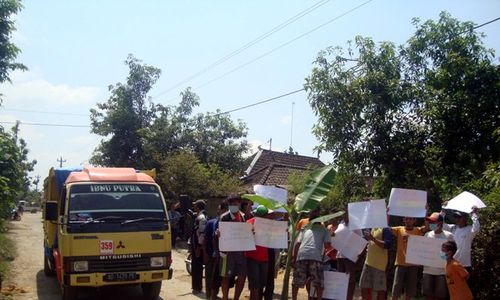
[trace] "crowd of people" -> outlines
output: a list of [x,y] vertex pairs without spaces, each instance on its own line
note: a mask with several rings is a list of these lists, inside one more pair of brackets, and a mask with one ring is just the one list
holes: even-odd
[[[377,300],[387,299],[389,289],[393,300],[402,298],[409,299],[418,295],[416,287],[421,286],[421,294],[428,299],[474,299],[468,286],[470,282],[472,241],[480,228],[477,208],[473,206],[471,215],[459,211],[454,213],[455,224],[451,225],[444,222],[446,216],[445,211],[432,213],[425,219],[424,226],[416,227],[417,219],[413,217],[403,217],[403,226],[357,230],[351,231],[367,240],[367,246],[354,262],[332,246],[331,240],[340,224],[349,229],[349,216],[347,207],[341,221],[333,220],[327,224],[319,223],[308,224],[321,215],[319,208],[310,211],[309,216],[299,221],[294,229],[299,233],[291,254],[293,270],[292,287],[292,299],[297,300],[299,289],[306,287],[308,295],[314,299],[322,299],[325,285],[324,270],[332,270],[348,274],[347,300],[353,299],[357,277],[363,299],[371,299],[374,292]],[[205,211],[206,203],[202,200],[195,201],[192,206],[195,213],[194,229],[190,242],[190,250],[192,254],[192,289],[194,294],[202,292],[203,269],[205,272],[205,292],[208,299],[218,299],[219,290],[222,290],[222,300],[229,300],[229,290],[234,287],[234,299],[239,300],[247,278],[250,300],[264,299],[268,300],[273,299],[276,270],[276,260],[280,251],[259,246],[253,251],[221,252],[218,247],[220,233],[218,229],[219,222],[247,222],[253,225],[256,217],[276,219],[276,215],[264,206],[258,206],[253,211],[251,204],[237,196],[230,196],[219,205],[216,218],[208,220]],[[439,254],[443,260],[443,268],[424,266],[413,265],[406,262],[408,239],[411,235],[443,240],[442,248]],[[388,286],[387,278],[389,258],[389,251],[394,243],[396,247],[395,269],[392,287]],[[469,216],[472,220],[472,225],[468,225]],[[422,284],[417,284],[420,277]]]

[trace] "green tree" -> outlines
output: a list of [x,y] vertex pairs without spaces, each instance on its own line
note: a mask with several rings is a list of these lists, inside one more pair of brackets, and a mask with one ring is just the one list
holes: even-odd
[[[7,81],[10,81],[9,72],[16,70],[27,70],[26,66],[15,61],[18,55],[21,51],[17,46],[10,41],[13,32],[16,30],[13,15],[17,14],[22,8],[21,0],[1,0],[0,3],[0,76],[0,83]],[[0,105],[1,103],[1,93],[0,95]]]
[[181,150],[171,154],[160,164],[159,180],[163,190],[171,192],[177,196],[184,194],[188,195],[194,198],[205,197],[222,197],[239,190],[239,179],[232,174],[223,170],[218,166],[214,164],[207,165],[201,162],[194,152]]
[[143,64],[130,54],[124,63],[129,67],[129,74],[125,83],[119,83],[109,86],[111,97],[105,102],[97,104],[97,109],[91,109],[91,132],[110,138],[101,142],[91,159],[91,163],[98,165],[122,167],[128,166],[140,169],[148,166],[141,139],[140,130],[146,128],[151,125],[156,112],[155,107],[146,96],[160,76],[160,69]]
[[244,162],[243,155],[249,148],[248,142],[244,139],[247,134],[246,124],[241,121],[234,122],[228,114],[221,114],[218,110],[214,113],[200,113],[193,116],[193,109],[199,105],[200,101],[198,96],[188,87],[181,95],[181,101],[178,106],[158,106],[159,114],[151,126],[142,130],[142,134],[146,149],[152,156],[153,160],[163,159],[172,152],[181,149],[192,151],[203,164],[216,164],[221,168],[236,173],[241,172]]
[[214,113],[199,114],[193,117],[192,121],[193,127],[189,141],[190,148],[195,152],[202,162],[209,164],[216,164],[223,169],[236,173],[240,173],[243,168],[244,159],[242,154],[248,151],[249,145],[245,139],[247,134],[247,128],[245,123],[240,120],[235,123],[228,114],[223,114],[218,110]]
[[342,48],[329,48],[319,54],[311,75],[306,80],[306,86],[313,109],[319,118],[314,130],[321,142],[319,149],[333,151],[337,164],[351,164],[361,176],[377,177],[377,195],[387,195],[390,188],[397,185],[428,190],[435,203],[439,194],[480,175],[490,161],[499,160],[499,143],[493,139],[493,132],[499,125],[498,113],[500,106],[499,66],[494,65],[492,52],[484,48],[481,39],[482,35],[474,31],[472,23],[458,21],[443,12],[438,21],[428,21],[422,24],[415,19],[416,32],[406,44],[397,46],[389,42],[374,43],[370,38],[356,37],[345,52]]
[[[489,208],[480,211],[482,228],[473,247],[473,258],[476,269],[471,276],[482,280],[473,279],[473,294],[482,299],[493,299],[499,292],[498,282],[500,267],[496,262],[496,253],[489,249],[497,249],[499,196],[498,181],[498,164],[500,153],[500,141],[498,137],[500,130],[500,67],[494,63],[494,52],[484,47],[482,34],[475,31],[473,22],[459,22],[446,13],[441,13],[438,21],[429,20],[423,23],[416,19],[412,20],[417,30],[405,44],[397,46],[389,42],[374,43],[370,38],[356,37],[345,51],[341,48],[329,48],[319,54],[311,75],[306,80],[305,87],[309,93],[309,100],[319,118],[314,130],[321,142],[319,149],[332,151],[339,171],[335,184],[326,202],[352,201],[371,196],[384,197],[388,195],[391,187],[403,187],[427,190],[432,211],[440,210],[442,199],[449,199],[466,189],[484,198]],[[374,185],[367,185],[367,177]]]
[[15,207],[15,201],[23,197],[29,191],[30,179],[28,175],[28,172],[32,171],[36,161],[29,161],[27,156],[29,151],[26,146],[26,142],[22,139],[18,139],[18,130],[16,125],[10,134],[5,132],[0,127],[0,219],[8,216],[10,208]]

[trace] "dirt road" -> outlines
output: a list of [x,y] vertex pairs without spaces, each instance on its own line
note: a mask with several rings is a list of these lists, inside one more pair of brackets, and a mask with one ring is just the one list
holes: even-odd
[[[51,300],[60,299],[60,290],[56,278],[52,277],[45,277],[43,270],[43,233],[41,219],[41,213],[31,214],[26,212],[20,222],[12,222],[12,229],[8,233],[12,239],[16,242],[18,255],[12,265],[11,278],[5,285],[12,285],[19,289],[13,296],[14,299],[27,300],[37,299],[44,300]],[[204,294],[194,295],[191,292],[191,278],[186,271],[184,260],[186,256],[186,250],[181,249],[173,251],[173,264],[174,274],[172,280],[164,281],[159,299],[163,300],[170,299],[205,299]],[[141,299],[142,292],[139,286],[134,286],[130,287],[119,287],[95,289],[91,288],[83,290],[79,295],[79,300],[87,300],[102,299],[111,300],[115,299],[126,300],[130,300]],[[281,291],[280,280],[276,280],[276,292]],[[245,288],[242,299],[248,299],[248,290]]]

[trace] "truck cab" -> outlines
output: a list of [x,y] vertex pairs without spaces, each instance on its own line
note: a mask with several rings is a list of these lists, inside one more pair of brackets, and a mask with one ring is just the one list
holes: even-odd
[[166,204],[160,188],[151,176],[129,168],[85,168],[81,170],[51,170],[46,180],[44,208],[44,270],[47,275],[56,274],[62,290],[62,300],[76,299],[79,287],[98,287],[110,285],[141,284],[145,299],[157,299],[161,289],[162,280],[170,279],[172,275],[171,262],[171,241]]

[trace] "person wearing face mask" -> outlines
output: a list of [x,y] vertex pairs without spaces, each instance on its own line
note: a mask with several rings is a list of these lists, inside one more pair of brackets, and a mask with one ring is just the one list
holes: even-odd
[[[475,205],[472,209],[470,217],[472,220],[472,225],[468,225],[469,215],[468,213],[458,211],[454,212],[455,222],[456,224],[452,225],[444,224],[443,228],[453,233],[454,235],[454,239],[458,247],[454,258],[462,264],[466,269],[470,273],[472,273],[471,254],[472,243],[476,235],[479,233],[480,229],[479,217],[477,213],[478,209]],[[443,211],[440,213],[444,216],[445,212]],[[442,204],[444,206],[448,203],[446,202]],[[471,283],[469,278],[469,280],[469,286]]]
[[446,279],[449,292],[450,296],[450,300],[469,300],[473,299],[473,295],[467,283],[467,281],[469,274],[466,269],[462,266],[458,260],[454,259],[457,251],[457,244],[452,241],[447,241],[442,246],[441,253],[441,257],[447,261],[445,270],[446,274]]
[[[247,267],[246,258],[243,251],[236,251],[232,252],[220,252],[220,265],[221,285],[223,297],[223,300],[228,300],[228,297],[230,285],[230,280],[232,277],[236,277],[235,287],[234,300],[238,300],[241,295],[247,276]],[[220,222],[246,222],[245,215],[240,212],[240,206],[242,199],[236,195],[232,195],[227,198],[229,211],[228,211],[220,216]],[[216,235],[220,238],[220,232],[217,228]]]
[[[422,293],[426,298],[428,300],[443,300],[447,298],[447,287],[444,267],[440,268],[424,266],[423,271]],[[436,212],[425,218],[429,223],[430,231],[425,234],[425,237],[454,241],[453,233],[443,230],[443,216]]]

